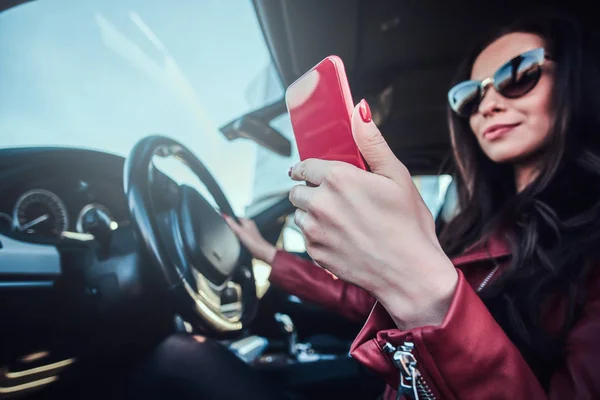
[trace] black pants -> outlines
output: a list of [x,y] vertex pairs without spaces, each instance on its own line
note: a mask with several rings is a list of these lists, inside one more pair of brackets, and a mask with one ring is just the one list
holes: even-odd
[[221,400],[284,399],[289,398],[272,383],[265,380],[262,376],[236,357],[227,349],[217,342],[208,339],[200,341],[191,336],[178,334],[169,337],[147,352],[138,354],[134,359],[129,358],[119,361],[117,356],[111,363],[103,361],[96,365],[98,371],[93,373],[80,371],[77,377],[69,379],[60,379],[56,385],[36,394],[33,398],[108,399],[135,399],[156,400],[160,399],[179,400],[200,400],[217,399]]

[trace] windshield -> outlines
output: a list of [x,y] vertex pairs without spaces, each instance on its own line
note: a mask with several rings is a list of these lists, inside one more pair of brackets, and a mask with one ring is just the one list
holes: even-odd
[[[283,89],[274,69],[251,0],[152,1],[144,0],[46,0],[24,4],[0,13],[0,147],[43,146],[64,146],[94,149],[126,156],[137,141],[148,135],[161,134],[172,137],[185,145],[204,162],[220,184],[237,214],[244,214],[252,199],[283,190],[292,185],[287,176],[287,170],[293,163],[292,159],[278,156],[246,140],[228,141],[217,129],[232,119],[283,97]],[[285,120],[279,126],[287,137],[291,137],[291,130]]]

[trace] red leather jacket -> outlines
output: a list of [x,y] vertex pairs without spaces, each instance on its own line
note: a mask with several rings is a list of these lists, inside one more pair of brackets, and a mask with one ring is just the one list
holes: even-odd
[[600,274],[596,273],[588,280],[587,298],[582,315],[569,333],[566,343],[566,358],[563,365],[554,371],[548,391],[544,390],[518,350],[492,316],[477,294],[477,290],[483,282],[501,273],[501,269],[490,276],[496,265],[505,266],[511,252],[505,243],[495,239],[484,245],[474,246],[462,255],[452,260],[459,273],[459,281],[448,312],[442,324],[436,327],[421,327],[406,331],[397,328],[384,308],[364,290],[335,278],[312,262],[279,250],[272,265],[271,282],[299,297],[337,312],[350,319],[366,323],[352,345],[351,356],[380,375],[388,384],[384,399],[394,399],[400,382],[400,370],[393,361],[395,355],[403,360],[410,372],[410,360],[420,376],[413,378],[414,388],[408,374],[404,380],[408,392],[418,388],[418,398],[453,399],[600,399]]

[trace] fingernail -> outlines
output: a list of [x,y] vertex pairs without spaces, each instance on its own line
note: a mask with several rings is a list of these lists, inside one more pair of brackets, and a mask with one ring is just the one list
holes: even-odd
[[362,119],[365,123],[368,123],[372,121],[372,116],[370,108],[366,100],[362,99],[359,104],[359,112]]
[[291,177],[292,172],[293,168],[294,167],[290,167],[288,172],[288,176]]

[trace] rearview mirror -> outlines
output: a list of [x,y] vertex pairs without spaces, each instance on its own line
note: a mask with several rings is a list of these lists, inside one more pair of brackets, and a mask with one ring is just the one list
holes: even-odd
[[255,111],[254,111],[232,121],[220,128],[220,130],[228,140],[233,140],[241,138],[249,139],[266,148],[282,156],[291,156],[291,143],[288,139],[275,129],[269,125],[270,121],[287,111],[284,100],[282,100]]

